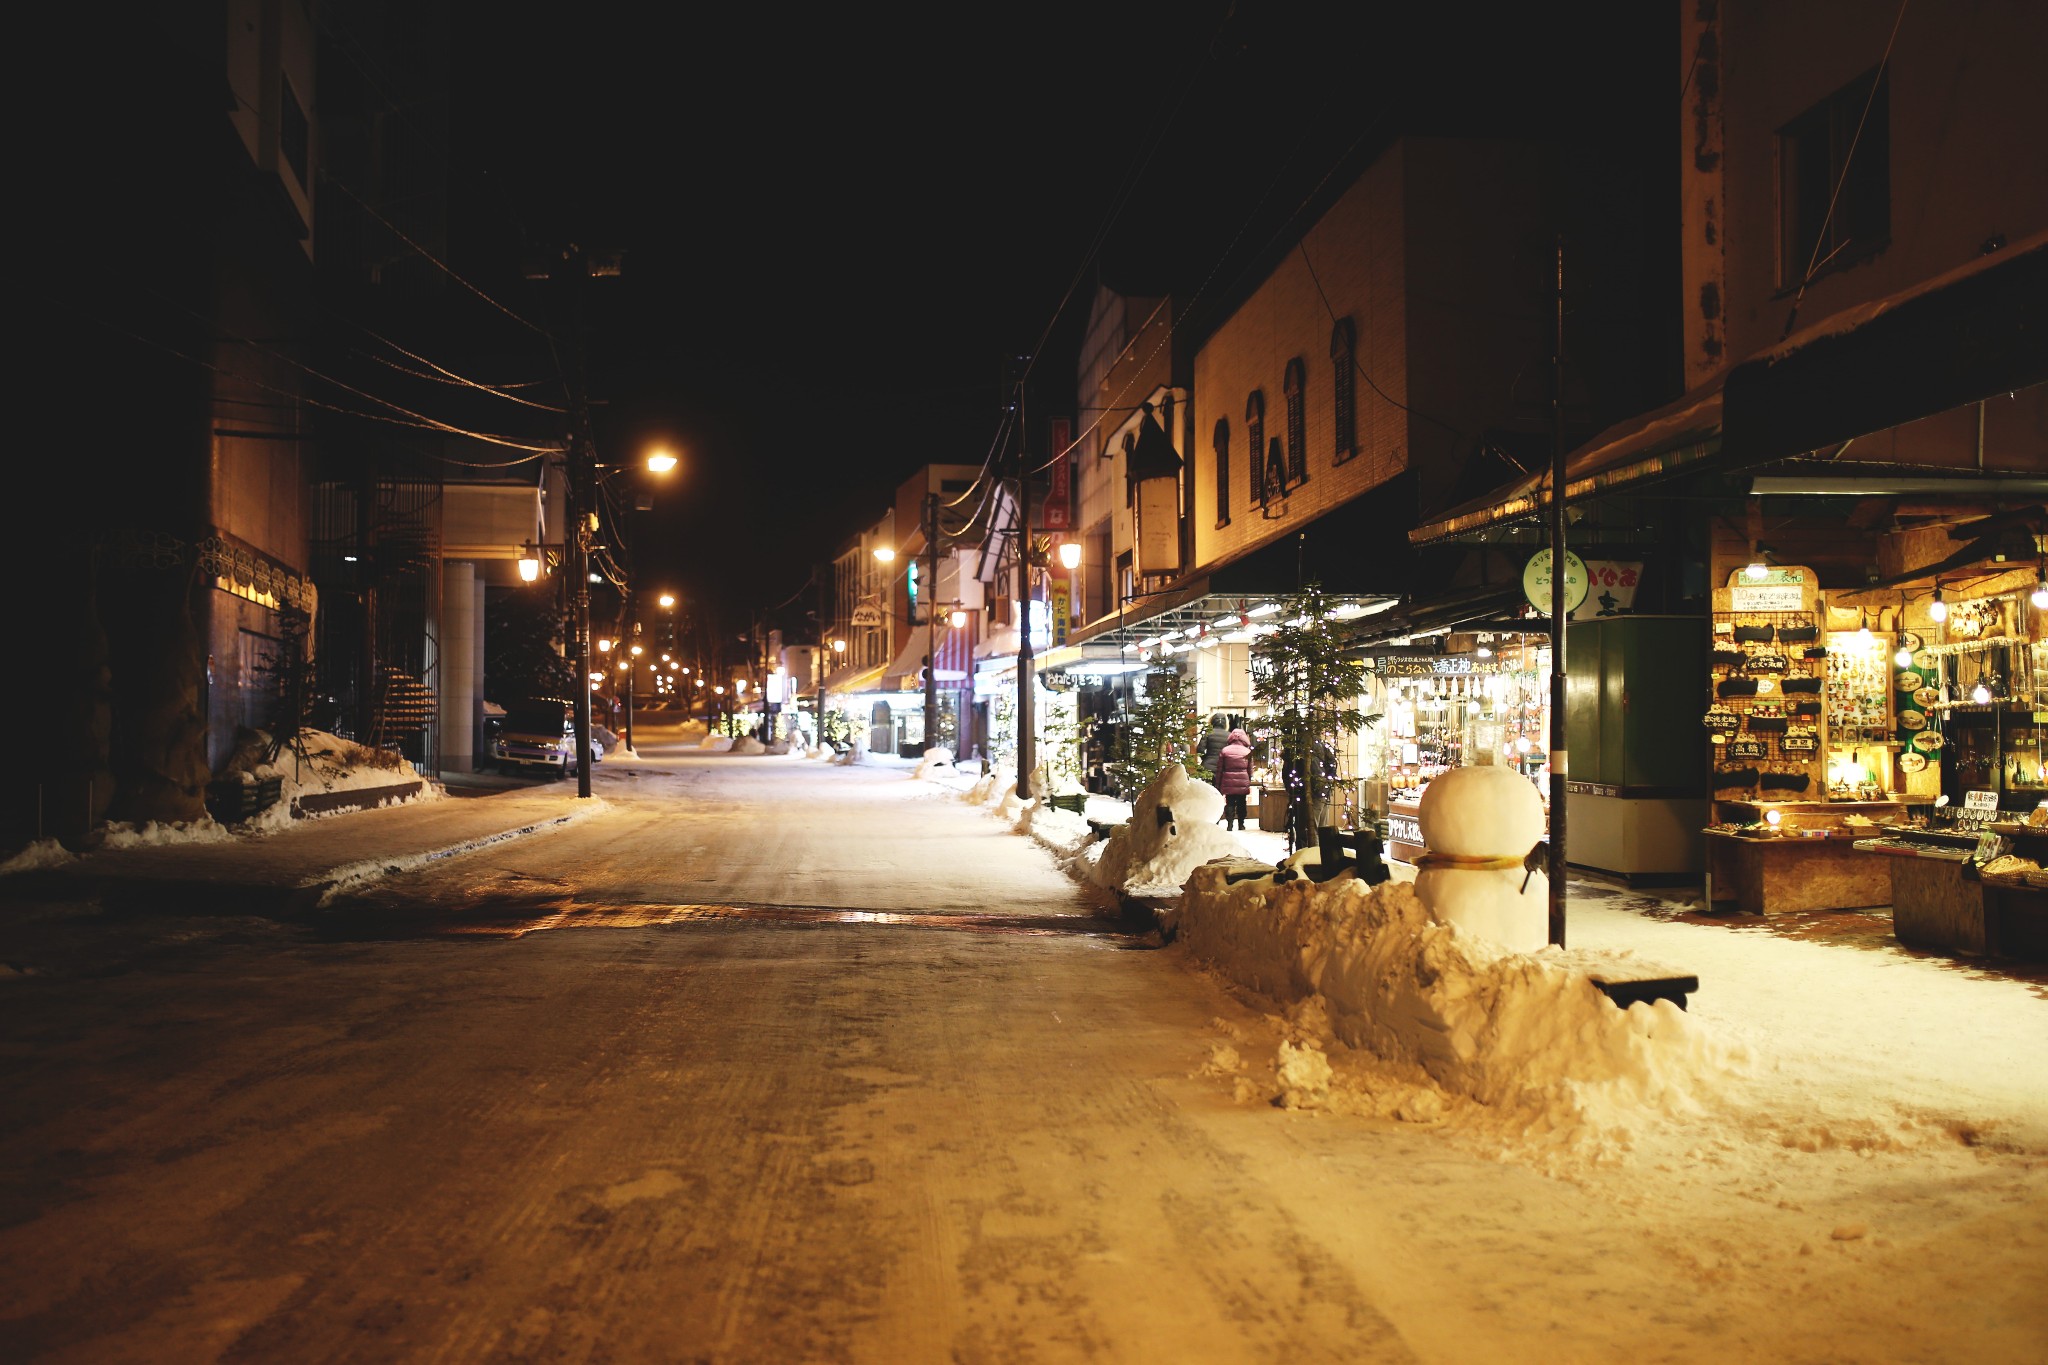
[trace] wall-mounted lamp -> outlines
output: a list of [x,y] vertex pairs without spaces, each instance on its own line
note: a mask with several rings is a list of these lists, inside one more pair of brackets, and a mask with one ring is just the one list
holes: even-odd
[[1080,565],[1083,553],[1083,548],[1080,542],[1070,540],[1061,544],[1058,553],[1061,565],[1070,570]]
[[523,582],[530,583],[537,581],[541,568],[541,561],[539,548],[529,541],[522,549],[517,565],[519,576]]

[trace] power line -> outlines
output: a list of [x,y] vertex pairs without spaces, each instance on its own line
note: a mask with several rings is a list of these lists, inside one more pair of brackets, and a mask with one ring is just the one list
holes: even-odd
[[345,183],[323,167],[320,177],[324,182],[340,190],[420,256],[489,305],[526,328],[545,335],[547,331],[496,300],[455,271],[398,227],[382,216]]

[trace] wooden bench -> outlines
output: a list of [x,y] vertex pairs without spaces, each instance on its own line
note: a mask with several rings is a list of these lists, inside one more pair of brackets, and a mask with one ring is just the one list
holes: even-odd
[[1065,811],[1086,816],[1087,794],[1059,794],[1051,795],[1046,798],[1046,804],[1054,809]]
[[1303,869],[1306,875],[1313,882],[1325,882],[1348,870],[1354,870],[1358,878],[1371,886],[1389,881],[1391,874],[1385,863],[1383,843],[1375,831],[1367,830],[1341,831],[1333,827],[1321,827],[1317,830],[1319,865]]

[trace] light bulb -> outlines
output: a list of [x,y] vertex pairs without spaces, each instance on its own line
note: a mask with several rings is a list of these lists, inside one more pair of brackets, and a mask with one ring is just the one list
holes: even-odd
[[1895,665],[1901,668],[1906,668],[1910,666],[1913,660],[1912,650],[1902,646],[1895,654],[1894,659]]
[[2038,582],[2030,597],[2031,604],[2038,609],[2048,610],[2048,577]]
[[1934,591],[1933,597],[1929,607],[1929,615],[1935,622],[1944,622],[1948,614],[1948,609],[1942,594],[1941,589],[1937,586]]
[[1980,704],[1988,703],[1993,698],[1990,689],[1984,684],[1980,682],[1973,687],[1970,695],[1973,702]]
[[1752,580],[1763,580],[1768,574],[1768,568],[1760,559],[1749,564],[1744,571],[1746,577]]

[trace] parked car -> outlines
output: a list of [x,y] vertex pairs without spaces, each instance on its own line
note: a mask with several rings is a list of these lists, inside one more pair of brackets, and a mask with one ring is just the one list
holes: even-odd
[[[573,708],[566,703],[527,703],[510,707],[499,721],[489,747],[492,763],[502,771],[545,769],[563,776],[576,770],[576,743]],[[593,764],[602,758],[602,746],[593,734],[591,750]]]

